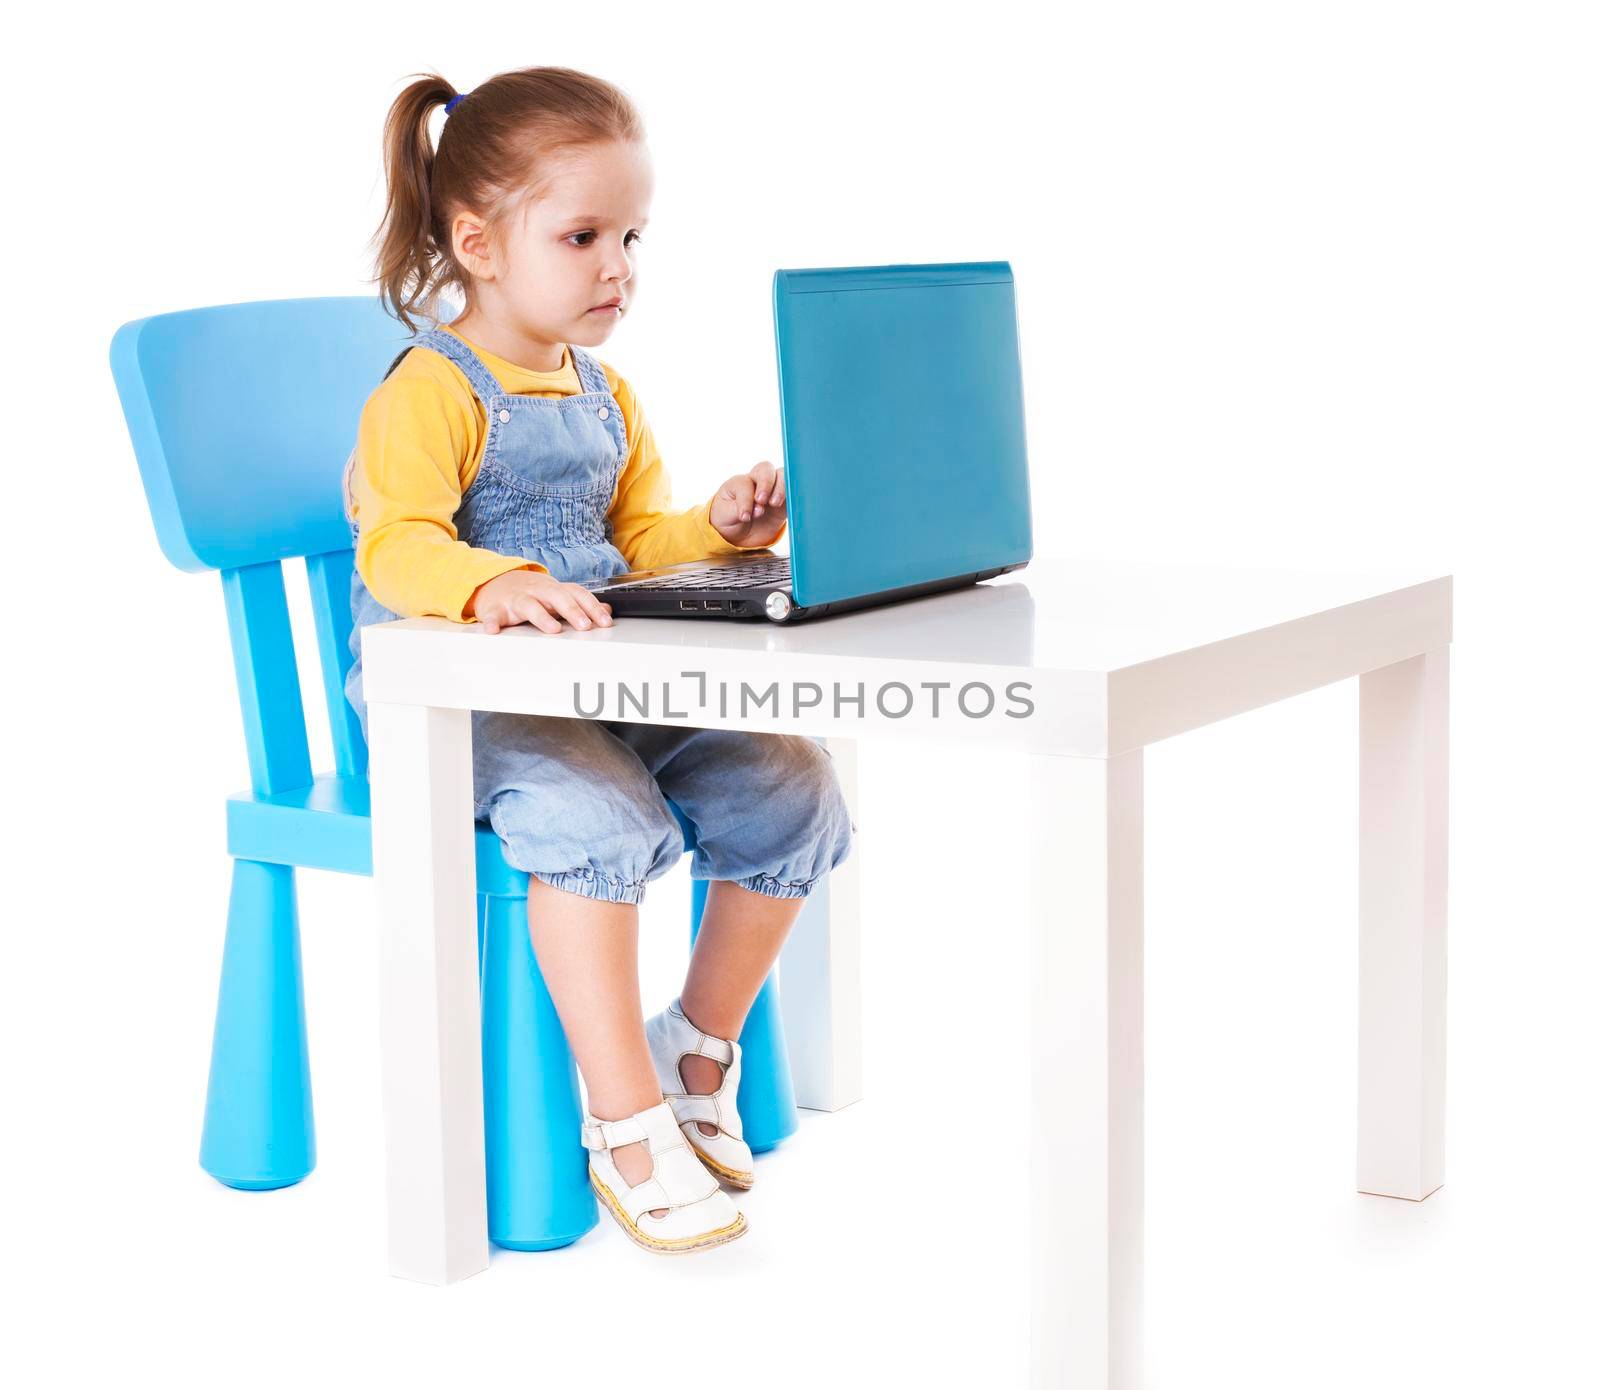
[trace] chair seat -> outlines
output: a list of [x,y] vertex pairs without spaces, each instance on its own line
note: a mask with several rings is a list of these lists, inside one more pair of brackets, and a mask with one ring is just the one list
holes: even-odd
[[[346,777],[326,774],[314,777],[312,784],[267,796],[244,792],[227,797],[227,847],[235,858],[365,875],[372,874],[370,783],[365,775]],[[501,839],[486,822],[475,822],[477,892],[498,896],[525,897],[528,875],[505,861]],[[669,798],[668,803],[683,832],[686,850],[696,845],[692,824]]]

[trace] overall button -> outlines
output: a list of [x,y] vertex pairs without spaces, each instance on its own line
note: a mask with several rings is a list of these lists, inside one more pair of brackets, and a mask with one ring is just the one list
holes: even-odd
[[599,420],[604,420],[608,418],[609,414],[609,409],[605,406],[601,406],[597,412]]
[[511,418],[511,414],[508,409],[501,409],[498,418],[503,423],[507,423]]

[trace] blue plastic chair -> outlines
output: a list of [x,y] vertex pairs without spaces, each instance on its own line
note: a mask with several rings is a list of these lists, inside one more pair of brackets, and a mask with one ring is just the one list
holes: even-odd
[[[348,669],[353,552],[343,515],[342,474],[364,401],[409,337],[374,297],[245,302],[153,316],[123,325],[111,341],[111,364],[161,549],[178,569],[220,571],[251,773],[251,790],[227,798],[227,835],[234,866],[200,1157],[202,1168],[228,1187],[269,1190],[308,1176],[316,1159],[294,872],[297,867],[371,874],[370,804],[365,741],[343,691]],[[499,838],[481,822],[476,829],[489,1237],[504,1248],[545,1249],[572,1243],[597,1222],[582,1144],[577,1070],[531,947],[527,923],[527,875],[506,863]],[[794,1131],[797,1121],[775,981],[769,976],[740,1036],[745,1060],[738,1102],[747,1140],[755,1151],[770,1149]],[[281,562],[304,556],[333,745],[334,771],[313,775]],[[693,882],[690,940],[698,933],[708,884]],[[672,806],[692,850],[694,827]]]

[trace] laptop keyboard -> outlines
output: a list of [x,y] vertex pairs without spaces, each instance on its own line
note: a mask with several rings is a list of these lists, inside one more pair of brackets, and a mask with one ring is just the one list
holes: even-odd
[[681,571],[675,574],[605,586],[596,592],[654,589],[723,590],[789,586],[791,579],[789,557],[784,556],[732,566],[719,566],[696,570]]

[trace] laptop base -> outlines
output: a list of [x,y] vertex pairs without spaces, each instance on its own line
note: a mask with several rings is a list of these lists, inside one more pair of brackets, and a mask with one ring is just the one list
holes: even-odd
[[[653,586],[647,589],[614,589],[598,583],[591,591],[609,605],[614,616],[669,617],[677,619],[764,620],[776,623],[791,623],[849,611],[893,603],[960,588],[1026,566],[1026,560],[1014,564],[805,607],[794,603],[789,586],[728,587],[712,593],[686,577],[683,587]],[[640,572],[659,578],[666,577],[671,570]],[[607,583],[619,583],[641,577],[627,574]],[[684,567],[703,574],[703,563]]]

